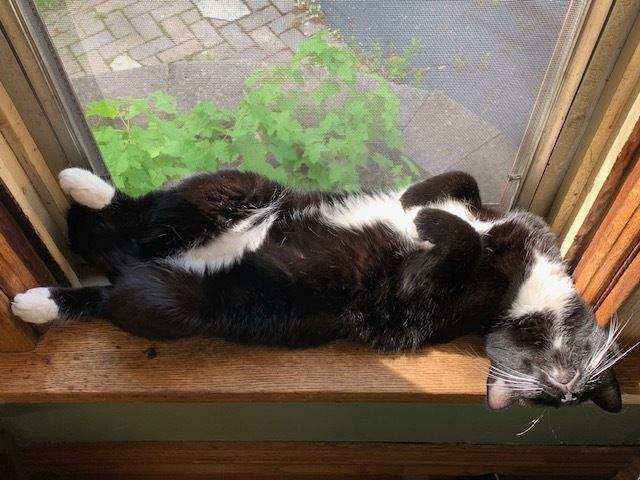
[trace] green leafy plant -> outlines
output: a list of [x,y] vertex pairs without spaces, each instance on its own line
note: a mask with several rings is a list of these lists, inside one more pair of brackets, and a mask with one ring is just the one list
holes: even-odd
[[[142,100],[128,97],[98,100],[90,105],[86,115],[98,123],[92,129],[116,185],[132,195],[139,195],[162,184],[169,179],[191,172],[216,169],[225,166],[258,172],[274,180],[309,189],[343,189],[354,191],[361,190],[361,176],[372,170],[383,171],[390,184],[400,186],[410,182],[419,172],[416,166],[401,154],[402,141],[399,129],[399,101],[384,78],[374,73],[359,73],[362,69],[357,57],[347,48],[330,46],[321,34],[306,40],[288,65],[256,70],[245,82],[247,90],[235,112],[222,109],[210,102],[200,103],[188,112],[179,112],[174,98],[159,91]],[[363,89],[362,82],[370,84]]]
[[457,53],[453,55],[452,59],[452,63],[453,67],[456,71],[461,72],[465,70],[467,66],[467,61],[464,56],[458,53]]
[[411,66],[412,59],[415,58],[421,47],[420,41],[416,38],[412,37],[409,43],[399,52],[396,47],[392,46],[388,48],[388,52],[386,56],[380,42],[376,41],[367,49],[357,43],[355,36],[351,38],[350,46],[360,61],[372,72],[378,73],[385,78],[395,82],[409,82],[415,85],[420,85],[424,79],[424,71],[419,68],[415,68]]
[[40,9],[50,9],[59,7],[61,4],[61,0],[34,0],[36,6]]
[[92,103],[87,112],[87,116],[113,121],[114,124],[102,125],[93,128],[93,133],[114,181],[119,188],[133,195],[139,195],[160,186],[170,179],[196,171],[214,170],[222,164],[230,163],[228,132],[225,127],[232,118],[231,113],[219,108],[210,102],[201,103],[187,113],[181,113],[176,109],[175,98],[161,92],[155,92],[145,99],[127,97],[100,100]]

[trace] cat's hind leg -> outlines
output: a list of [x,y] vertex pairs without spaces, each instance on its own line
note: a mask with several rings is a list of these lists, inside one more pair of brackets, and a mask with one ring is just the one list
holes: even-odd
[[465,172],[457,171],[453,171],[431,177],[408,188],[403,194],[401,198],[402,206],[406,209],[413,207],[426,205],[447,199],[457,200],[465,203],[474,209],[479,209],[481,206],[481,200],[479,190],[477,183],[473,177]]
[[13,303],[13,311],[17,316],[30,323],[43,323],[59,318],[97,317],[106,319],[122,329],[135,335],[152,339],[169,339],[196,336],[216,336],[238,342],[306,347],[322,344],[345,335],[343,323],[334,315],[323,314],[324,309],[300,298],[312,298],[307,286],[294,283],[278,261],[252,253],[248,259],[226,272],[202,275],[174,267],[169,262],[151,262],[128,268],[117,278],[112,286],[74,289],[58,288],[45,288],[33,289],[16,296]]
[[168,271],[162,269],[156,270],[141,265],[132,269],[112,286],[97,286],[77,288],[41,287],[31,289],[14,297],[11,307],[14,314],[27,323],[42,324],[58,319],[78,319],[95,316],[109,320],[121,328],[137,335],[149,338],[177,338],[201,333],[197,312],[203,304],[203,299],[198,296],[198,290],[193,283],[195,277],[184,272],[172,272],[176,275],[167,275]]
[[169,257],[197,247],[202,247],[229,231],[245,230],[259,219],[275,218],[274,213],[279,207],[278,199],[285,193],[285,188],[259,175],[236,171],[225,171],[195,174],[166,187],[135,198],[113,187],[90,172],[77,169],[68,169],[60,173],[61,186],[78,202],[73,204],[68,214],[69,238],[72,250],[112,276],[133,263]]
[[116,192],[114,187],[91,172],[80,168],[68,168],[61,171],[58,177],[61,189],[66,193],[77,203],[93,209],[102,209],[109,205],[112,201]]
[[108,319],[121,328],[137,335],[149,338],[177,338],[202,333],[204,326],[199,313],[205,302],[199,291],[196,277],[183,271],[171,271],[160,268],[141,265],[131,269],[112,286],[95,286],[78,288],[40,287],[31,289],[15,296],[11,304],[12,312],[25,322],[35,324],[44,324],[57,319],[79,319],[93,316]]

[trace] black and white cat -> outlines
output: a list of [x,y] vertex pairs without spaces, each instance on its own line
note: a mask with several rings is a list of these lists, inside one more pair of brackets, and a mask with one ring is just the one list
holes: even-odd
[[430,343],[444,342],[476,330],[487,334],[486,349],[492,364],[487,385],[488,406],[499,410],[519,399],[556,406],[575,404],[590,399],[607,411],[621,410],[621,394],[611,366],[619,356],[615,328],[599,329],[591,310],[578,295],[548,226],[538,217],[523,211],[499,213],[482,206],[475,179],[464,173],[454,172],[433,177],[399,192],[355,194],[295,191],[255,174],[232,171],[198,174],[137,199],[127,196],[88,171],[73,168],[60,172],[60,186],[76,201],[69,213],[69,237],[72,248],[111,277],[112,286],[75,288],[36,288],[14,297],[12,311],[26,322],[43,323],[57,318],[102,317],[131,333],[157,340],[200,335],[219,336],[233,341],[305,348],[345,337],[390,352],[410,351]]

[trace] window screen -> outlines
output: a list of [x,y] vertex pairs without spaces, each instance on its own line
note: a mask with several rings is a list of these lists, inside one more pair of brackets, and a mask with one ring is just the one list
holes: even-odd
[[194,171],[233,167],[255,171],[302,188],[357,190],[382,187],[400,188],[423,177],[455,169],[469,172],[479,180],[484,201],[509,206],[511,199],[504,189],[524,173],[551,101],[587,0],[317,0],[34,0],[84,111],[115,183],[135,196],[178,176]]

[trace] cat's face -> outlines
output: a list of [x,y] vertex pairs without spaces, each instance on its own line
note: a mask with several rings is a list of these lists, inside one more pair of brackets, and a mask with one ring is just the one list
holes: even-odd
[[486,350],[492,363],[487,384],[487,403],[491,409],[503,409],[518,400],[557,407],[577,404],[589,399],[607,412],[618,412],[621,408],[621,394],[612,366],[621,353],[615,343],[618,328],[617,321],[605,328],[599,327],[590,308],[576,295],[568,309],[561,315],[550,312],[536,312],[508,320],[488,335]]

